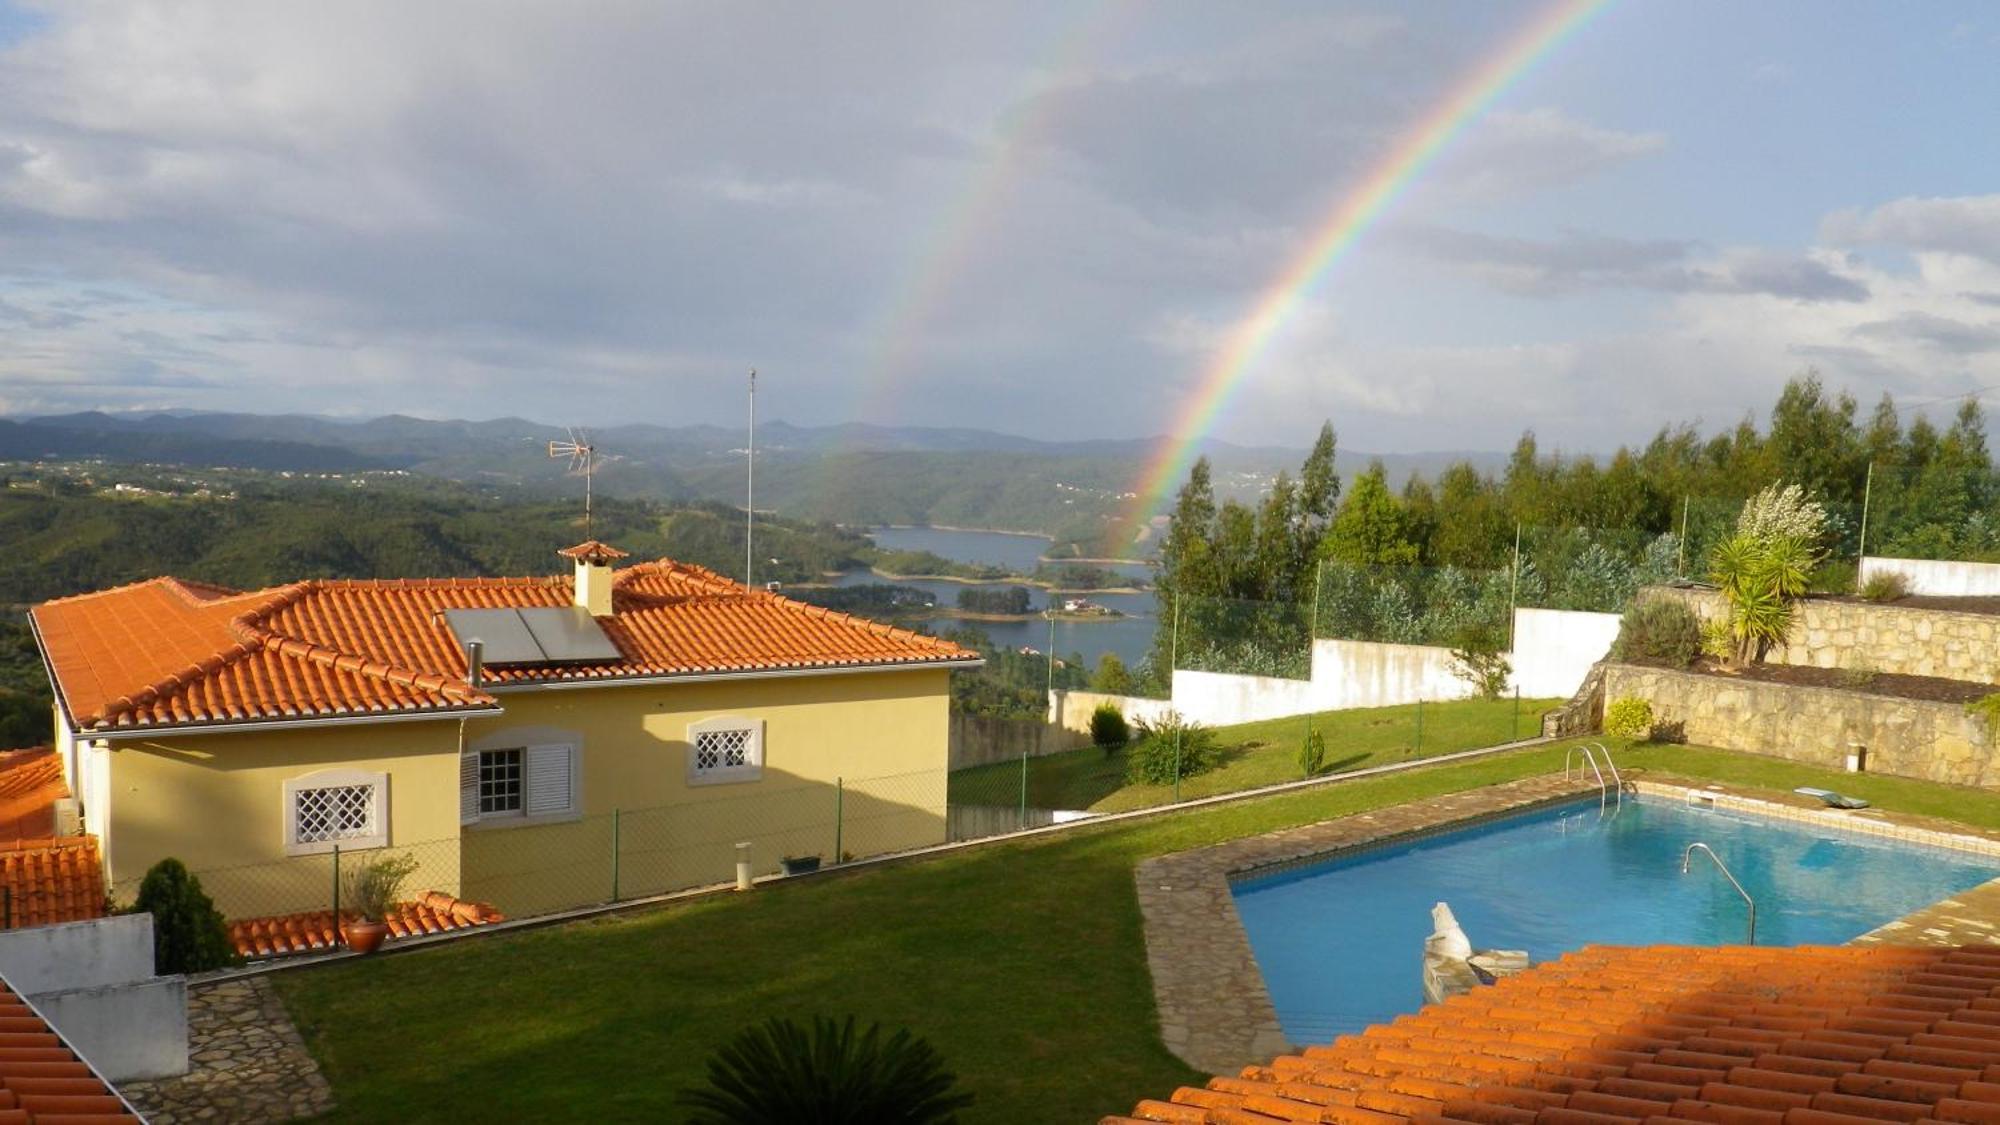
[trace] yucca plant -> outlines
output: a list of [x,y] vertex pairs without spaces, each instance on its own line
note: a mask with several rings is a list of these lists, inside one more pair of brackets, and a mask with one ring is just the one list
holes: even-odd
[[1764,538],[1741,532],[1717,544],[1711,556],[1711,576],[1728,604],[1730,634],[1735,643],[1735,658],[1742,663],[1756,661],[1772,646],[1782,644],[1790,630],[1794,601],[1805,594],[1822,556],[1811,542],[1787,536]]
[[879,1023],[857,1033],[855,1018],[840,1021],[816,1016],[809,1031],[790,1019],[774,1018],[740,1033],[707,1061],[708,1085],[684,1090],[677,1100],[692,1111],[689,1121],[703,1125],[952,1125],[958,1111],[973,1104],[973,1096],[955,1089],[956,1077],[944,1069],[942,1057],[925,1041],[902,1028],[884,1039]]

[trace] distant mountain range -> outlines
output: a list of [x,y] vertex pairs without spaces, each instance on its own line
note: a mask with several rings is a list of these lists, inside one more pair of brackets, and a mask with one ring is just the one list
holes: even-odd
[[[926,523],[1030,530],[1086,540],[1115,514],[1165,438],[1054,442],[978,429],[869,425],[798,426],[774,420],[758,426],[758,504],[789,515],[851,524]],[[280,471],[337,472],[395,469],[444,478],[545,489],[566,486],[567,466],[546,456],[547,442],[566,436],[565,428],[512,417],[485,421],[427,420],[394,414],[358,421],[320,416],[167,411],[123,414],[92,412],[0,420],[0,460],[86,459]],[[741,500],[744,432],[723,427],[635,424],[591,429],[602,459],[598,482],[609,493],[665,499]],[[1217,470],[1218,489],[1224,496],[1255,494],[1280,469],[1296,470],[1305,448],[1255,447],[1210,440],[1200,445]],[[1432,475],[1458,459],[1490,471],[1504,464],[1506,454],[1482,451],[1376,455],[1342,450],[1339,466],[1349,475],[1379,456],[1397,481],[1416,471]]]

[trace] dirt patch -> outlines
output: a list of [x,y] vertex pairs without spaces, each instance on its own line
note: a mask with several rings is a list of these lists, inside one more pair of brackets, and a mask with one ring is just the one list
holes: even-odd
[[2000,615],[2000,596],[1961,596],[1909,595],[1885,602],[1877,602],[1854,595],[1814,595],[1812,599],[1857,604],[1989,615]]
[[1996,686],[1988,683],[1912,675],[1760,663],[1736,668],[1705,658],[1689,670],[1705,675],[1754,681],[1838,689],[1899,698],[1952,703],[1973,702],[1995,692]]

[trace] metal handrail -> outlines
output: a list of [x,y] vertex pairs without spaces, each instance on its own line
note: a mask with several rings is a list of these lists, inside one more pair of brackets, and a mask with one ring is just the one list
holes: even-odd
[[[1608,801],[1607,793],[1609,786],[1588,744],[1570,747],[1565,756],[1565,781],[1569,779],[1570,765],[1573,755],[1581,752],[1584,761],[1589,764],[1598,781],[1600,788],[1600,817]],[[1622,796],[1619,804],[1622,811]]]
[[1680,872],[1684,875],[1689,873],[1692,854],[1697,850],[1707,854],[1731,885],[1746,903],[1748,910],[1748,944],[1755,945],[1757,904],[1711,847],[1704,842],[1696,842],[1689,845],[1684,853]]
[[[1604,744],[1600,742],[1590,744],[1602,756],[1605,766],[1611,771],[1613,782],[1620,794],[1624,791],[1625,784],[1622,779],[1613,760],[1609,748]],[[1619,802],[1622,806],[1622,795]]]

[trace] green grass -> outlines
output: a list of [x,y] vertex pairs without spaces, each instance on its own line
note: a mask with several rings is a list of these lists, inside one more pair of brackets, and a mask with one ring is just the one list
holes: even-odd
[[[1537,748],[1135,822],[1013,842],[892,867],[772,886],[754,893],[537,931],[474,939],[424,952],[280,973],[272,979],[324,1066],[340,1104],[331,1121],[674,1119],[674,1093],[701,1078],[706,1055],[735,1032],[772,1015],[853,1014],[929,1038],[978,1101],[966,1122],[1087,1121],[1200,1078],[1159,1044],[1133,881],[1133,866],[1146,857],[1554,770],[1564,760],[1562,748]],[[1856,776],[1742,754],[1679,746],[1619,747],[1620,768],[1779,789],[1812,784],[1865,796],[1884,808],[2000,827],[2000,794],[1873,775]]]
[[[1342,772],[1506,742],[1538,733],[1540,714],[1561,701],[1508,698],[1494,701],[1464,700],[1423,705],[1421,733],[1416,705],[1329,712],[1216,728],[1224,759],[1217,769],[1182,781],[1182,799],[1239,791],[1302,778],[1297,756],[1310,723],[1323,734],[1326,746],[1325,773]],[[1172,785],[1127,784],[1127,752],[1086,749],[1028,759],[1027,803],[1030,807],[1114,812],[1169,803],[1175,798]],[[1022,767],[1015,762],[957,770],[950,777],[953,804],[1015,805],[1020,799]]]

